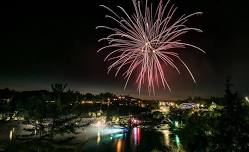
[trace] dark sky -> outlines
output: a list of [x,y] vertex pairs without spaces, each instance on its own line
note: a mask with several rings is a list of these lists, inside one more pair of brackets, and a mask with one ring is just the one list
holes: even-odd
[[[19,90],[26,90],[49,89],[51,83],[67,83],[71,89],[86,92],[91,92],[95,93],[109,91],[119,94],[129,94],[138,96],[135,87],[131,82],[127,90],[123,92],[123,86],[125,82],[121,76],[115,78],[113,73],[107,75],[107,69],[108,63],[104,63],[103,59],[107,52],[97,54],[96,50],[104,44],[98,44],[97,40],[107,34],[99,30],[94,30],[97,25],[111,25],[111,23],[103,17],[108,12],[97,5],[103,4],[115,9],[115,5],[120,5],[132,12],[132,5],[131,0],[82,0],[78,1],[74,0],[60,1],[35,0],[21,1],[16,1],[0,2],[0,48],[1,52],[0,69],[0,88],[9,88]],[[166,90],[161,89],[154,98],[184,98],[188,96],[208,96],[223,95],[225,77],[231,75],[236,88],[242,95],[248,95],[249,91],[249,72],[248,68],[249,64],[249,37],[249,10],[246,0],[172,0],[178,8],[178,14],[187,14],[199,11],[205,13],[201,16],[193,17],[189,23],[193,27],[200,27],[205,33],[191,33],[183,39],[204,49],[208,53],[205,55],[192,49],[187,49],[184,59],[191,69],[197,80],[197,84],[194,84],[185,70],[180,76],[173,72],[169,75],[169,82],[172,88],[171,94]],[[140,97],[147,97],[146,93],[142,93]],[[153,0],[156,4],[159,0]]]

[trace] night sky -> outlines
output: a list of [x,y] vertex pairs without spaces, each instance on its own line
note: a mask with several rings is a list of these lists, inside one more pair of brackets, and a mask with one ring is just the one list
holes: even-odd
[[[139,97],[148,98],[146,91],[139,96],[133,83],[129,83],[127,91],[122,90],[125,83],[120,74],[116,79],[113,73],[107,74],[107,67],[109,64],[102,61],[107,53],[97,53],[97,49],[104,45],[96,41],[100,38],[106,36],[107,33],[100,30],[94,30],[97,25],[111,25],[112,23],[105,19],[104,15],[109,13],[98,5],[103,4],[115,9],[116,4],[122,6],[131,12],[132,4],[131,0],[82,0],[78,1],[72,0],[49,1],[45,0],[36,0],[20,1],[16,1],[0,2],[0,48],[1,52],[0,69],[0,88],[9,88],[19,90],[32,90],[49,89],[51,83],[67,83],[70,88],[74,90],[78,90],[84,93],[89,92],[96,93],[109,91],[119,94],[128,94]],[[195,85],[185,69],[180,76],[174,71],[169,74],[168,79],[172,89],[171,93],[167,90],[162,89],[150,98],[184,98],[190,96],[223,96],[224,84],[227,76],[232,76],[232,81],[235,85],[234,89],[239,91],[243,95],[249,95],[249,59],[249,27],[249,10],[246,0],[171,0],[179,8],[177,14],[187,14],[202,10],[203,15],[193,17],[189,24],[193,27],[201,28],[204,32],[202,33],[188,33],[183,39],[200,47],[205,50],[208,54],[203,54],[193,49],[186,49],[183,58],[190,67],[198,83]],[[153,0],[156,4],[159,0]]]

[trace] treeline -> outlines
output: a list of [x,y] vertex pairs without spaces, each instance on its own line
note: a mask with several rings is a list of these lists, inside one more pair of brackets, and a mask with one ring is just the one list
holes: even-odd
[[[6,103],[12,101],[20,101],[24,102],[29,98],[36,96],[42,97],[43,99],[47,101],[51,101],[55,100],[54,96],[55,92],[54,91],[42,90],[28,91],[24,91],[18,92],[20,91],[11,90],[8,88],[4,88],[6,89],[0,89],[0,102],[2,103]],[[66,98],[65,100],[69,100],[73,102],[79,102],[85,100],[91,100],[95,101],[106,100],[109,98],[112,99],[118,97],[114,94],[109,92],[97,94],[88,93],[84,94],[79,92],[80,91],[74,91],[69,89],[67,90],[63,90],[63,92],[64,93],[60,94]]]
[[208,110],[184,110],[172,108],[169,117],[171,120],[175,120],[179,122],[179,125],[171,124],[171,131],[175,134],[179,135],[181,139],[181,143],[183,147],[186,151],[225,151],[239,151],[243,152],[249,150],[249,130],[248,132],[249,124],[249,103],[237,92],[231,91],[231,85],[229,78],[226,83],[225,89],[225,93],[224,97],[217,101],[215,105],[211,106]]

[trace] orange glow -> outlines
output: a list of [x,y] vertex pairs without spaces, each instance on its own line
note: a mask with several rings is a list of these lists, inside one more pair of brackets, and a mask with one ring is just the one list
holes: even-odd
[[124,140],[122,139],[118,139],[117,141],[116,148],[116,152],[123,152],[124,151],[123,147],[124,149]]

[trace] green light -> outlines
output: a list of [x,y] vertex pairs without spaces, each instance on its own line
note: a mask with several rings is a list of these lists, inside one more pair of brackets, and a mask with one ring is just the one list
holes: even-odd
[[174,121],[174,124],[177,129],[179,126],[179,125],[178,121]]
[[114,137],[114,138],[118,138],[123,137],[123,133],[119,134],[115,134]]
[[178,135],[175,135],[175,141],[178,148],[180,145],[180,139]]

